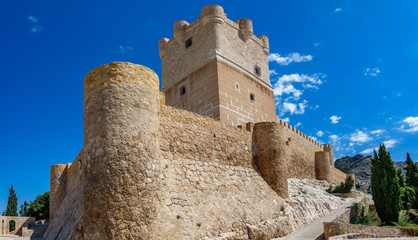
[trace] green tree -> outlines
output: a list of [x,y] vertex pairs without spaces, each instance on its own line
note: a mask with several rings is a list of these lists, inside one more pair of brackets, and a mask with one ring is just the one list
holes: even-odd
[[406,210],[410,210],[415,202],[416,200],[416,194],[415,190],[412,187],[406,186],[400,188],[400,193],[401,199],[402,209]]
[[389,152],[387,152],[384,144],[380,144],[379,147],[378,153],[374,149],[374,156],[371,160],[371,186],[373,199],[375,203],[376,210],[380,219],[381,219],[384,224],[390,224],[398,221],[401,206],[400,197],[400,192],[399,181],[397,176],[397,172],[395,168]]
[[28,216],[28,214],[29,202],[28,204],[26,200],[23,205],[22,203],[21,207],[20,205],[21,210],[19,212],[20,215],[23,216]]
[[418,187],[418,170],[417,166],[410,157],[409,153],[407,153],[407,157],[406,162],[407,166],[405,167],[406,173],[406,185],[411,187],[416,188]]
[[29,206],[25,212],[25,216],[36,217],[37,220],[44,219],[49,219],[49,199],[50,195],[49,191],[48,191],[41,195],[38,195],[34,201],[30,201]]
[[401,169],[397,169],[397,176],[399,180],[399,184],[401,188],[404,187],[405,187],[404,176],[403,177]]
[[[9,190],[9,194],[7,206],[5,212],[5,216],[18,216],[17,209],[17,200],[18,200],[15,192],[13,188],[13,185],[11,185],[11,187]],[[12,231],[15,230],[15,222],[12,221],[10,224],[10,229],[8,230]]]

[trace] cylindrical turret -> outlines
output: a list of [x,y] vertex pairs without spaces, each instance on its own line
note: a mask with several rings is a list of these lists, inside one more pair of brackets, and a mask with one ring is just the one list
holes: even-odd
[[179,44],[183,44],[184,40],[185,27],[189,25],[190,24],[186,21],[181,20],[179,21],[174,22],[173,27],[173,35],[175,39]]
[[168,43],[169,39],[167,38],[161,38],[159,41],[159,52],[160,58],[163,58],[165,54],[166,44]]
[[330,165],[333,166],[334,166],[334,160],[333,149],[333,145],[331,144],[324,144],[324,151],[327,152],[328,152],[329,156]]
[[263,35],[262,35],[258,37],[262,40],[263,44],[263,52],[267,55],[269,55],[269,40],[267,36]]
[[199,17],[199,18],[203,18],[207,16],[218,16],[223,18],[225,15],[224,10],[221,6],[213,4],[214,5],[208,5],[204,7],[201,9],[201,13]]
[[237,21],[239,22],[239,26],[240,32],[245,42],[246,41],[253,35],[253,30],[252,21],[249,19],[244,18]]
[[53,221],[52,220],[57,209],[58,209],[62,202],[66,194],[67,186],[67,164],[57,164],[55,165],[51,165],[50,168],[50,212],[49,217],[50,215],[50,221]]
[[159,201],[157,194],[160,189],[158,156],[159,157],[159,85],[158,76],[151,70],[143,66],[124,62],[115,62],[100,66],[88,73],[85,78],[84,113],[85,122],[84,131],[85,176],[84,181],[84,209],[83,226],[85,239],[150,239],[148,227],[156,216],[156,212]]
[[331,171],[329,161],[329,153],[325,151],[318,151],[320,152],[315,152],[315,171],[316,179],[321,180],[325,180],[329,182],[331,182]]
[[253,131],[255,162],[258,169],[263,176],[265,180],[269,185],[281,198],[288,198],[287,165],[287,155],[286,142],[283,137],[284,135],[284,127],[278,123],[274,122],[261,122],[254,125]]

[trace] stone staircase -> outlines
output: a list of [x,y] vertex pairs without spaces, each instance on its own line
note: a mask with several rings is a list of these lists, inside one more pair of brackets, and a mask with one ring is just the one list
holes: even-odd
[[27,228],[25,226],[22,230],[22,237],[30,237],[31,239],[34,238],[42,238],[49,224],[49,222],[45,222],[43,219],[42,221],[38,221],[34,224],[30,224]]

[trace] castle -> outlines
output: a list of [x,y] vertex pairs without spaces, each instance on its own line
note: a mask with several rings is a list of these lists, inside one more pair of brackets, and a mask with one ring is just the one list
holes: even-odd
[[347,176],[333,166],[333,145],[322,145],[276,117],[273,90],[269,80],[268,61],[269,46],[267,36],[253,36],[252,22],[248,19],[241,19],[236,22],[229,20],[220,6],[210,5],[203,8],[198,19],[190,24],[184,21],[175,21],[173,39],[160,39],[159,47],[162,64],[162,88],[160,93],[158,76],[146,67],[124,62],[114,62],[97,67],[86,75],[84,85],[84,147],[72,163],[51,165],[50,204],[50,224],[44,236],[48,239],[214,239],[224,235],[231,239],[267,239],[284,235],[283,219],[280,215],[282,205],[288,197],[288,178],[300,178],[319,179],[337,183],[344,181]]

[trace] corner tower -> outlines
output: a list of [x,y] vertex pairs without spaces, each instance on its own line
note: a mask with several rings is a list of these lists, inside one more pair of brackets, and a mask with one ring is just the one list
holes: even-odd
[[273,89],[270,83],[268,63],[269,45],[267,36],[256,37],[253,33],[252,21],[248,19],[241,19],[235,22],[227,18],[222,7],[217,5],[209,5],[202,8],[199,18],[190,24],[185,21],[176,21],[173,26],[173,39],[162,38],[159,42],[159,51],[162,62],[162,90],[165,94],[167,105],[187,110],[216,119],[234,126],[250,122],[276,121],[276,116]]

